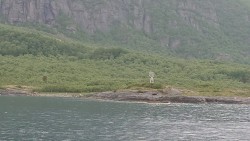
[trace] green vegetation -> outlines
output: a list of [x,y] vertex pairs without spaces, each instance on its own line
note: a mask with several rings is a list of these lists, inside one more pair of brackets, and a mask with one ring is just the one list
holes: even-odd
[[[123,20],[129,22],[123,22],[114,20],[108,28],[102,29],[99,22],[90,33],[84,28],[83,23],[79,24],[71,17],[67,15],[65,11],[58,11],[58,14],[55,19],[56,24],[53,26],[48,26],[36,23],[19,23],[16,25],[32,28],[50,33],[57,37],[64,36],[75,39],[86,45],[87,43],[95,46],[117,46],[142,52],[179,57],[187,59],[217,59],[246,64],[250,64],[250,51],[249,44],[250,26],[249,22],[250,2],[247,0],[241,0],[237,1],[233,0],[211,0],[205,1],[197,0],[187,1],[181,0],[177,1],[171,0],[158,0],[157,2],[147,1],[143,4],[143,7],[138,7],[138,2],[134,1],[129,1],[127,6],[122,7],[126,10],[131,10],[125,16]],[[88,10],[98,6],[105,8],[106,4],[111,3],[106,0],[99,1],[93,0],[77,0],[75,4],[83,4],[87,8],[87,12],[94,14],[96,12]],[[151,27],[145,31],[144,26],[140,20],[143,17],[137,17],[136,12],[136,8],[143,16],[143,12],[151,18],[145,24]],[[136,25],[140,27],[137,28],[133,23],[137,21]],[[0,15],[0,19],[4,19],[4,17]],[[6,20],[1,21],[6,22]]]
[[[92,44],[81,44],[66,38],[62,41],[53,35],[33,31],[32,33],[24,28],[11,28],[11,26],[0,25],[0,67],[0,87],[3,88],[9,85],[15,85],[19,87],[30,86],[34,91],[45,92],[76,92],[81,93],[107,91],[123,89],[163,89],[167,86],[172,86],[183,90],[188,94],[192,91],[198,95],[217,95],[250,96],[250,66],[226,62],[190,59],[186,60],[169,57],[163,57],[159,55],[133,52],[130,50],[126,50],[119,48],[99,48]],[[156,84],[149,84],[148,72],[152,70],[156,73]]]
[[[0,89],[12,86],[19,88],[30,87],[33,91],[44,92],[62,92],[83,93],[109,91],[114,91],[122,89],[136,89],[140,90],[149,89],[154,89],[161,90],[167,87],[173,87],[184,91],[186,95],[232,96],[250,96],[250,75],[249,56],[250,52],[249,47],[250,23],[246,22],[245,12],[250,13],[248,0],[242,0],[235,2],[235,0],[216,0],[206,1],[194,0],[196,10],[185,7],[174,9],[179,6],[177,1],[160,0],[151,5],[148,5],[145,9],[152,18],[151,21],[158,21],[150,23],[153,28],[149,33],[142,30],[135,30],[134,25],[130,24],[115,22],[111,29],[104,32],[97,30],[90,35],[73,22],[72,19],[61,11],[56,20],[56,26],[50,27],[41,24],[27,23],[19,24],[19,27],[0,24]],[[148,75],[149,71],[155,72],[156,76],[154,84],[149,84],[149,79]],[[213,20],[213,12],[200,10],[210,9],[211,2],[216,2],[213,7],[216,12],[215,18],[220,20]],[[90,7],[101,1],[89,1],[86,2]],[[136,18],[132,15],[128,15],[131,21]],[[5,21],[3,16],[0,15],[0,21]],[[186,10],[181,17],[180,10]],[[133,2],[130,7],[133,9]],[[71,30],[66,29],[72,27]]]
[[[52,56],[48,57],[44,56],[39,56],[27,55],[15,57],[11,56],[0,56],[0,63],[1,67],[0,74],[1,77],[0,86],[14,85],[29,86],[33,86],[35,91],[48,92],[94,92],[115,90],[122,89],[152,88],[161,89],[167,86],[173,86],[178,88],[191,90],[203,95],[231,95],[240,94],[235,91],[241,90],[241,96],[249,96],[250,88],[250,79],[249,81],[250,70],[248,66],[207,61],[197,61],[195,60],[187,62],[188,61],[169,58],[165,59],[160,57],[131,53],[127,53],[115,59],[100,60],[82,59],[78,59],[74,57],[60,56]],[[153,69],[157,76],[156,79],[156,83],[152,85],[149,83],[148,72]],[[43,81],[43,76],[47,76],[47,81]]]
[[16,56],[28,54],[39,55],[43,55],[47,56],[51,55],[55,55],[62,54],[60,55],[78,56],[80,53],[83,56],[84,53],[88,51],[84,47],[84,46],[77,44],[70,44],[67,42],[63,41],[60,39],[53,38],[53,36],[45,36],[39,33],[23,32],[25,31],[12,29],[10,28],[12,27],[0,25],[0,40],[1,40],[0,44],[1,48],[0,49],[0,53],[3,55],[11,55]]
[[[145,2],[144,7],[146,14],[152,17],[148,24],[152,27],[148,32],[144,31],[142,24],[140,29],[135,29],[135,25],[128,23],[121,23],[118,21],[113,23],[109,30],[103,32],[99,29],[89,35],[85,34],[84,30],[78,27],[76,32],[74,35],[65,29],[66,25],[71,25],[67,22],[70,18],[63,13],[59,15],[57,23],[62,26],[56,30],[69,37],[74,38],[83,42],[92,42],[104,45],[106,46],[115,45],[142,52],[153,52],[158,54],[175,56],[183,58],[210,59],[217,59],[230,61],[245,64],[249,64],[250,53],[249,44],[250,26],[248,17],[250,10],[248,0],[242,0],[238,1],[232,0],[211,0],[207,1],[193,0],[189,2],[187,1],[160,0],[156,2]],[[99,4],[108,3],[104,0],[102,2],[96,1],[82,1],[82,3],[92,7]],[[127,19],[132,23],[138,20],[134,12],[130,12]],[[132,11],[137,8],[136,6],[137,2],[131,0],[130,7],[125,7]],[[173,45],[179,42],[180,45]]]

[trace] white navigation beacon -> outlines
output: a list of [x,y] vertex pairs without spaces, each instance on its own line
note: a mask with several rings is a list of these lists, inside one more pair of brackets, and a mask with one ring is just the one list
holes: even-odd
[[154,81],[155,73],[151,71],[149,72],[150,82],[150,83],[154,83]]

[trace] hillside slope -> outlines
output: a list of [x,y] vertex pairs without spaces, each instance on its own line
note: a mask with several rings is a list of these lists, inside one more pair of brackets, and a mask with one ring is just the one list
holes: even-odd
[[[151,89],[164,90],[173,87],[181,90],[188,95],[245,96],[249,96],[250,90],[250,65],[245,65],[217,61],[201,60],[188,60],[151,54],[136,52],[132,50],[126,50],[119,48],[100,48],[95,44],[85,44],[66,38],[62,39],[55,35],[26,28],[23,28],[0,24],[0,89],[8,87],[29,88],[34,91],[51,92],[94,92],[127,89],[136,89],[140,90]],[[148,75],[149,71],[154,71],[156,75],[155,84],[149,84],[149,80]]]
[[67,36],[86,42],[97,42],[108,45],[117,45],[136,50],[150,52],[154,52],[166,55],[179,56],[185,58],[201,58],[231,61],[249,64],[250,60],[249,36],[250,34],[250,13],[249,2],[245,0],[236,1],[234,0],[208,0],[204,1],[196,0],[41,0],[0,0],[0,18],[2,22],[15,25],[34,27],[37,29],[46,31],[57,35],[62,33]]

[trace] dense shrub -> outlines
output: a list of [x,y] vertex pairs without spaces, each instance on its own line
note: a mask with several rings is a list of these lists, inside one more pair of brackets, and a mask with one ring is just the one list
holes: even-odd
[[57,55],[62,55],[75,56],[82,57],[86,54],[88,49],[82,45],[71,43],[66,42],[59,39],[53,38],[51,38],[47,36],[41,35],[38,33],[32,33],[20,31],[12,29],[8,29],[8,27],[1,27],[0,25],[0,54],[3,55],[10,55],[17,56],[26,54],[39,55],[49,56],[50,55],[56,56]]
[[99,48],[95,50],[91,55],[91,59],[104,59],[102,60],[109,59],[115,59],[119,57],[123,54],[127,53],[128,52],[120,48]]

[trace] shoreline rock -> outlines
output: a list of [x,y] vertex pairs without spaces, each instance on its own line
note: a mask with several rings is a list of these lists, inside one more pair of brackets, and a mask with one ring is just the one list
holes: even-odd
[[94,94],[89,96],[89,98],[100,99],[106,100],[123,101],[135,101],[140,102],[159,103],[195,103],[199,104],[206,103],[227,104],[250,104],[250,97],[246,98],[238,97],[214,97],[196,96],[192,96],[174,95],[170,95],[159,92],[141,92],[143,93],[132,92],[126,91],[128,92],[105,92]]
[[27,91],[14,89],[8,88],[3,90],[1,88],[0,91],[0,96],[26,96],[31,95],[33,94]]
[[99,99],[103,100],[124,101],[138,102],[157,103],[188,103],[203,104],[207,103],[224,104],[250,104],[250,97],[245,98],[241,97],[216,97],[196,96],[184,96],[180,94],[162,93],[163,92],[153,91],[130,91],[108,92],[103,92],[91,94],[83,95],[85,94],[69,94],[65,93],[61,94],[35,93],[30,92],[22,90],[11,89],[7,89],[3,90],[0,89],[0,96],[34,96],[55,97],[74,97],[78,98]]

